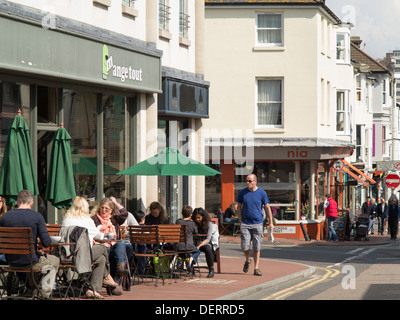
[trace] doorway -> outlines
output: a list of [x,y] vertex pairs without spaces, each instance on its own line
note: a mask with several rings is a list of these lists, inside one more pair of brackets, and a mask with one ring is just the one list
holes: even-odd
[[37,178],[38,184],[39,194],[37,198],[37,210],[44,218],[46,222],[52,224],[61,222],[60,221],[57,210],[49,201],[45,201],[45,197],[46,191],[48,174],[50,162],[51,152],[53,144],[53,140],[55,135],[55,131],[48,131],[38,130],[37,145],[38,150],[37,155]]

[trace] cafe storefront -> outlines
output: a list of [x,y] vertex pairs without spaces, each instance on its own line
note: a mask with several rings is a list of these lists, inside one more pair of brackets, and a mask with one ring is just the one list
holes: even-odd
[[0,44],[0,121],[1,138],[0,147],[0,167],[8,133],[8,128],[20,108],[29,128],[33,155],[35,162],[39,191],[34,208],[43,214],[49,223],[61,223],[61,212],[44,201],[49,160],[54,134],[62,123],[70,135],[76,194],[86,197],[92,206],[105,196],[115,196],[130,210],[136,210],[140,196],[137,192],[137,179],[129,176],[115,175],[120,171],[136,163],[139,157],[139,146],[141,139],[146,140],[145,133],[148,128],[139,128],[137,114],[148,109],[147,100],[162,92],[161,81],[161,52],[152,46],[148,46],[141,41],[103,30],[94,31],[92,26],[82,24],[60,17],[56,29],[43,28],[41,24],[41,14],[38,10],[21,6],[12,6],[0,9]]
[[[340,173],[332,168],[335,159],[343,159],[350,156],[353,148],[345,143],[327,146],[311,146],[312,141],[298,141],[294,143],[290,141],[276,141],[261,139],[255,139],[239,152],[232,152],[237,155],[242,154],[244,159],[231,159],[220,156],[228,154],[225,149],[230,147],[237,148],[238,144],[232,146],[216,147],[219,142],[208,139],[209,157],[209,162],[214,163],[214,167],[222,172],[219,194],[216,190],[216,184],[209,181],[206,185],[206,198],[214,199],[214,203],[209,202],[205,204],[214,212],[216,208],[212,207],[219,196],[222,210],[225,210],[236,199],[240,190],[246,187],[246,175],[252,173],[257,176],[257,186],[265,190],[270,200],[271,209],[278,222],[274,232],[275,237],[303,239],[304,235],[300,223],[302,223],[309,236],[313,239],[323,239],[325,222],[323,206],[325,194],[330,193],[337,199],[340,208],[345,206],[349,196],[345,186],[347,182],[344,170]],[[252,156],[255,161],[250,161]]]

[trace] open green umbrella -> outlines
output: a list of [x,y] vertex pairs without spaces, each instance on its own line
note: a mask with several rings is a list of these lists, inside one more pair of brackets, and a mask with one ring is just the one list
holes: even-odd
[[150,158],[117,173],[121,175],[140,175],[163,176],[214,176],[221,173],[195,160],[180,154],[179,151],[173,148],[164,148],[161,152]]
[[[97,158],[93,158],[83,157],[78,154],[73,155],[74,159],[73,164],[72,163],[74,174],[77,175],[97,175]],[[104,175],[113,175],[117,173],[118,171],[119,170],[111,166],[104,164]]]
[[[156,155],[133,166],[117,173],[120,175],[137,175],[160,176],[167,176],[167,185],[170,186],[170,176],[214,176],[221,173],[195,160],[180,154],[179,151],[173,148],[165,148]],[[168,191],[167,193],[167,210],[169,216],[170,214],[170,196]]]
[[57,209],[68,208],[72,205],[72,200],[76,195],[74,180],[74,175],[72,167],[70,143],[71,138],[66,129],[62,127],[57,131],[53,141],[47,183],[46,187],[45,200],[50,201]]
[[9,133],[4,153],[3,161],[0,176],[0,195],[6,197],[8,205],[15,206],[18,193],[23,190],[28,190],[34,195],[39,194],[38,189],[36,176],[35,172],[31,146],[27,124],[22,116],[19,112],[15,117],[9,129]]

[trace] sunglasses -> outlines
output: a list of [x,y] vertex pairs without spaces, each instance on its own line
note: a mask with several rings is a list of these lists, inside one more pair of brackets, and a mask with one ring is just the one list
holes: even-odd
[[248,180],[245,182],[251,183],[255,180]]

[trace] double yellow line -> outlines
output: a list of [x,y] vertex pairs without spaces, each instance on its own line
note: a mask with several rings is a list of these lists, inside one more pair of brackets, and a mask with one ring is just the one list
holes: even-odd
[[340,274],[340,271],[333,269],[329,269],[320,267],[316,267],[316,269],[320,270],[325,271],[325,273],[322,277],[318,277],[312,278],[293,286],[283,290],[270,295],[262,299],[263,300],[279,300],[296,293],[306,289],[319,283],[329,278],[333,278]]

